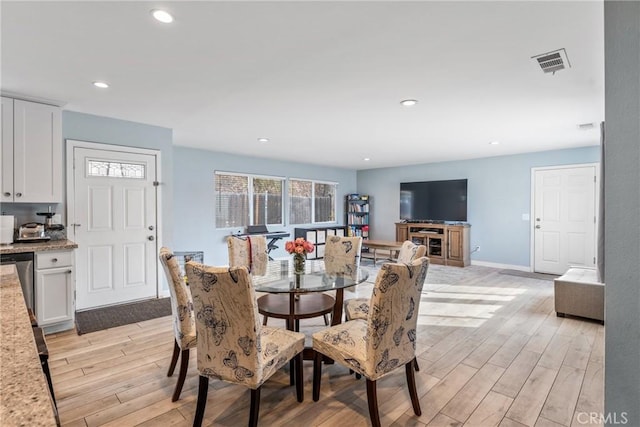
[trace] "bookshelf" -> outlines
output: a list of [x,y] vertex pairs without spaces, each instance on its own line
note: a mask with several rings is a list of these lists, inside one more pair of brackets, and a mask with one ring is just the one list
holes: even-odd
[[361,236],[365,240],[369,238],[370,232],[370,195],[350,194],[346,196],[346,218],[347,236]]

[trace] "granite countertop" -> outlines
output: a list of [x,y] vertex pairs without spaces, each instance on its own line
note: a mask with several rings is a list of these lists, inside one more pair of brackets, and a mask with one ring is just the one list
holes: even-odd
[[47,383],[41,366],[29,317],[27,311],[19,280],[16,272],[15,265],[0,265],[0,367],[0,389],[2,390],[0,400],[0,423],[4,426],[56,426],[53,406]]
[[78,247],[77,243],[66,239],[61,240],[51,240],[44,242],[20,243],[14,243],[7,245],[0,245],[0,254],[22,253],[27,252],[33,252],[48,251],[61,250],[74,249]]

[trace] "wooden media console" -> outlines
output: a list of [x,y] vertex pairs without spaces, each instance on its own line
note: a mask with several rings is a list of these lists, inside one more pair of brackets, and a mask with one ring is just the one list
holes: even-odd
[[396,240],[400,242],[410,240],[417,244],[421,244],[427,246],[427,254],[432,264],[440,264],[452,266],[464,267],[470,265],[470,241],[469,237],[470,229],[470,224],[445,224],[423,223],[396,223]]

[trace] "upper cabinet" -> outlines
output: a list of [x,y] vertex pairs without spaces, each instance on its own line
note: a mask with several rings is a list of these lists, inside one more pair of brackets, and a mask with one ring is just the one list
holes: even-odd
[[2,97],[2,129],[0,186],[1,190],[0,197],[1,202],[58,203],[62,202],[62,183],[63,179],[62,154],[61,108],[55,106]]

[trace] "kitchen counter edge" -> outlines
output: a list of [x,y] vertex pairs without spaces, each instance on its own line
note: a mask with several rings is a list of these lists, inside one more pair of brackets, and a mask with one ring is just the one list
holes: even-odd
[[74,242],[70,240],[65,239],[63,240],[52,240],[44,242],[19,243],[15,243],[8,245],[0,245],[0,254],[8,254],[19,253],[64,250],[75,249],[79,246]]

